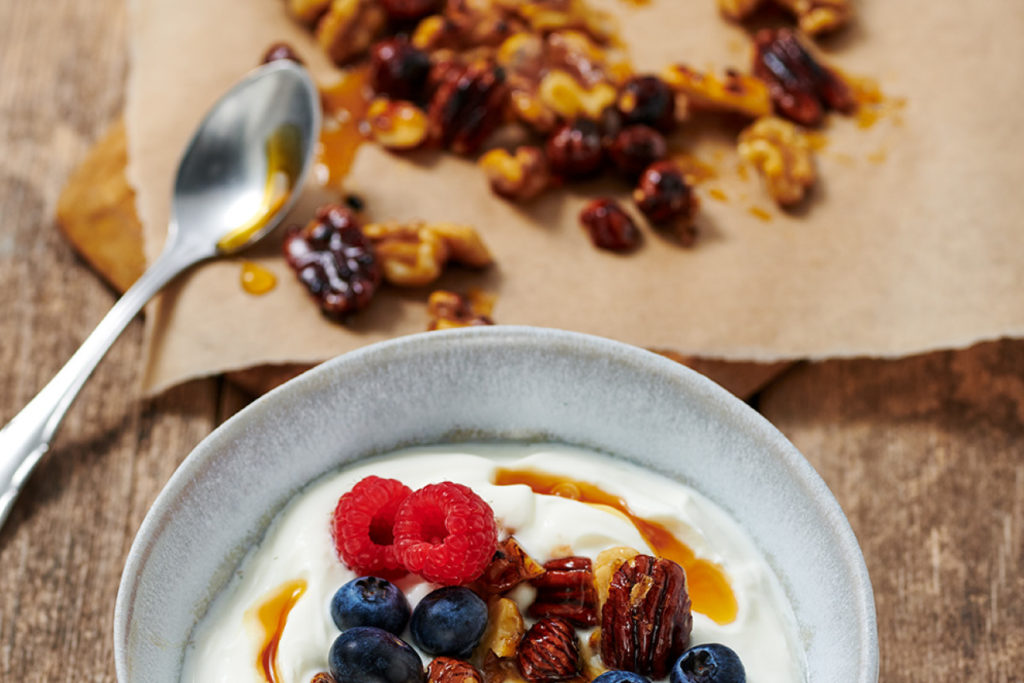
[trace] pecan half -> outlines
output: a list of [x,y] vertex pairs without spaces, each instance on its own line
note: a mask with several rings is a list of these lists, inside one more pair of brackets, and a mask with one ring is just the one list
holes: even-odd
[[574,628],[567,620],[556,617],[546,617],[535,623],[527,632],[520,643],[516,658],[517,663],[522,674],[531,683],[545,683],[570,679],[579,675],[582,670],[582,665],[578,643]]
[[478,150],[485,140],[502,123],[508,91],[503,70],[488,62],[481,62],[462,69],[453,67],[438,86],[430,105],[429,113],[431,136],[442,146],[460,154],[471,154]]
[[645,555],[638,555],[620,566],[613,576],[602,612],[601,633],[601,656],[606,666],[613,669],[627,670],[657,679],[665,678],[674,660],[686,649],[692,626],[691,604],[687,590],[685,573],[679,565],[669,560]]
[[528,607],[528,614],[533,617],[561,617],[580,627],[589,627],[597,624],[596,602],[591,559],[584,557],[569,557],[552,560],[544,564],[545,573],[530,582],[537,590],[535,601]]
[[814,126],[821,122],[827,108],[850,114],[857,106],[851,89],[831,70],[817,60],[798,38],[795,32],[789,29],[763,29],[755,35],[754,75],[766,82],[777,110],[783,115],[803,125]]
[[427,667],[427,683],[483,683],[483,676],[473,665],[468,662],[449,657],[440,656],[432,660]]

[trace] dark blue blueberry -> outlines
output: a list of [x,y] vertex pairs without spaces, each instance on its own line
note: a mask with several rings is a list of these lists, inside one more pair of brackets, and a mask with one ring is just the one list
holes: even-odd
[[485,602],[469,589],[457,586],[449,586],[434,591],[424,597],[413,612],[410,625],[413,641],[429,654],[465,658],[469,656],[478,643],[484,632],[487,620],[487,607]]
[[730,648],[722,644],[712,643],[693,647],[684,652],[671,670],[670,679],[671,683],[746,683],[745,671],[739,656]]
[[595,678],[592,683],[651,683],[651,679],[646,676],[629,671],[619,670],[609,670]]
[[423,683],[425,675],[421,660],[415,650],[395,635],[376,627],[355,627],[347,630],[337,637],[331,647],[328,660],[330,672],[336,681],[348,683]]
[[411,609],[405,596],[394,584],[382,578],[367,576],[355,579],[340,587],[332,598],[330,608],[332,618],[336,626],[342,630],[360,626],[372,626],[383,629],[397,635],[401,634],[409,620]]

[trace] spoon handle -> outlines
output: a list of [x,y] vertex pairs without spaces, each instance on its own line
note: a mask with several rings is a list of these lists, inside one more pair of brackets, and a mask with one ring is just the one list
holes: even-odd
[[0,431],[0,528],[6,519],[24,483],[45,452],[70,406],[85,382],[116,339],[149,299],[176,275],[199,259],[186,251],[169,245],[160,256],[123,295],[51,381]]

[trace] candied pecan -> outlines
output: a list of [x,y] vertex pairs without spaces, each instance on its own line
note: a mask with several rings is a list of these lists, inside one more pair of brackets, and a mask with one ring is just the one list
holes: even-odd
[[491,562],[473,586],[477,591],[486,595],[503,594],[525,581],[533,579],[544,573],[544,569],[537,561],[530,557],[514,538],[510,537],[498,544]]
[[550,185],[550,174],[544,153],[539,147],[529,146],[521,146],[516,149],[514,155],[503,149],[497,148],[486,153],[478,160],[478,164],[484,172],[494,193],[515,201],[526,201],[535,197]]
[[386,24],[386,15],[376,0],[333,0],[329,8],[320,20],[316,29],[317,40],[333,61],[340,65],[346,64],[364,54],[378,35],[382,32]]
[[848,22],[852,15],[852,8],[849,0],[775,0],[776,3],[790,10],[797,18],[801,30],[809,35],[816,35],[835,30]]
[[382,273],[373,245],[363,232],[355,215],[351,210],[335,205],[327,205],[319,209],[314,219],[303,228],[294,227],[286,234],[283,246],[286,260],[313,297],[318,299],[322,310],[327,316],[338,319],[367,306],[381,283]]
[[278,42],[271,45],[266,51],[263,56],[261,63],[265,64],[273,61],[284,60],[288,60],[303,64],[302,60],[294,50],[290,44],[283,42]]
[[548,139],[546,145],[546,153],[550,167],[555,174],[571,178],[582,178],[594,175],[601,170],[604,160],[604,155],[600,127],[591,119],[578,119],[557,129]]
[[856,103],[851,90],[834,72],[817,60],[790,29],[762,29],[755,36],[754,74],[766,82],[776,109],[784,116],[800,124],[812,126],[820,123],[827,107],[847,114],[855,109]]
[[468,662],[449,657],[441,656],[432,659],[427,668],[427,683],[483,683],[483,676],[473,665]]
[[628,251],[637,247],[641,240],[641,235],[631,217],[611,198],[598,198],[587,204],[580,214],[580,222],[587,231],[594,245],[600,248],[612,251]]
[[675,91],[684,95],[689,107],[717,111],[727,111],[734,112],[755,118],[770,114],[772,109],[772,102],[767,85],[758,78],[740,73],[733,69],[726,70],[725,79],[720,79],[712,73],[702,73],[681,64],[668,66],[662,73],[662,77]]
[[675,92],[658,76],[647,75],[632,78],[625,83],[618,97],[617,104],[626,124],[644,124],[664,132],[672,130],[676,124],[676,111]]
[[655,225],[689,224],[696,212],[698,201],[691,188],[687,183],[682,171],[677,165],[669,161],[660,161],[650,166],[642,173],[636,188],[633,193],[633,198],[640,211]]
[[465,296],[457,293],[444,290],[433,291],[428,299],[427,311],[431,319],[428,325],[428,331],[472,326],[493,325],[494,321],[489,317],[492,309],[492,301],[482,295],[472,296]]
[[428,132],[428,123],[425,113],[411,102],[378,98],[371,102],[367,110],[366,119],[370,135],[376,142],[389,149],[406,150],[413,149],[419,146],[426,140]]
[[625,127],[619,131],[612,141],[608,148],[608,154],[618,170],[625,176],[631,180],[637,177],[652,164],[663,159],[669,150],[664,136],[654,129],[644,125],[637,124]]
[[578,627],[589,627],[597,624],[596,601],[590,558],[576,556],[551,560],[544,564],[545,573],[529,582],[538,590],[536,596],[527,613],[534,618],[551,617],[561,617]]
[[747,161],[754,165],[764,178],[770,194],[777,203],[784,206],[798,203],[804,198],[806,191],[817,180],[811,142],[794,124],[776,117],[764,117],[742,131],[739,137],[739,153]]
[[314,675],[310,683],[337,683],[333,677],[330,673],[326,672],[321,672]]
[[531,683],[545,683],[570,679],[580,675],[582,666],[578,643],[574,628],[567,620],[557,617],[545,617],[536,622],[526,633],[520,642],[516,657],[516,661],[523,676]]
[[413,222],[404,224],[392,222],[388,223],[372,223],[365,226],[364,232],[374,245],[385,278],[393,284],[404,286],[418,286],[430,283],[440,276],[443,266],[450,260],[472,267],[483,267],[492,263],[492,257],[477,233],[472,227],[446,223]]
[[405,37],[400,36],[377,42],[371,50],[370,83],[375,92],[393,99],[416,101],[420,101],[424,93],[431,68],[430,58],[427,53],[412,46]]
[[485,61],[476,63],[464,69],[451,69],[439,84],[432,98],[429,113],[431,136],[443,146],[459,154],[471,154],[477,150],[502,121],[508,93],[504,72],[501,68]]
[[388,15],[392,19],[400,21],[410,21],[420,19],[436,11],[441,3],[440,0],[380,0],[380,1]]
[[488,617],[486,629],[477,648],[476,653],[484,662],[491,655],[501,658],[510,658],[515,656],[519,644],[525,632],[525,623],[516,603],[508,598],[497,598],[491,600],[488,605]]
[[624,563],[617,569],[611,580],[608,597],[602,609],[601,632],[601,654],[605,665],[613,669],[627,670],[657,679],[664,678],[675,660],[687,647],[692,626],[691,602],[688,596],[685,573],[679,565],[669,560],[645,555],[637,555]]

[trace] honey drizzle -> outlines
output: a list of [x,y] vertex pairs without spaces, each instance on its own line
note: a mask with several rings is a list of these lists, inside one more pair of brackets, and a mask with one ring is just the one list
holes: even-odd
[[719,624],[728,624],[735,620],[738,610],[738,604],[724,571],[715,563],[696,557],[694,551],[659,523],[639,517],[633,513],[623,499],[607,492],[595,485],[561,476],[530,470],[519,470],[499,468],[494,475],[494,485],[527,485],[537,494],[561,496],[586,503],[611,507],[626,516],[657,555],[676,562],[686,570],[688,588],[693,610],[705,615]]
[[268,683],[279,683],[281,679],[277,667],[276,661],[279,644],[288,615],[307,588],[306,580],[300,579],[284,583],[275,590],[273,594],[252,611],[263,629],[263,643],[256,664]]
[[368,89],[368,69],[364,67],[348,70],[338,82],[331,86],[321,88],[321,96],[324,112],[324,122],[317,151],[317,166],[322,184],[338,187],[349,171],[353,163],[358,149],[366,139],[360,132],[360,123],[364,118],[369,105]]
[[244,246],[254,234],[258,233],[287,201],[300,170],[298,166],[299,156],[300,135],[298,129],[292,124],[284,124],[275,130],[266,140],[265,147],[267,166],[267,175],[260,203],[253,215],[244,221],[216,244],[221,251],[230,252]]
[[255,295],[263,295],[275,288],[277,279],[275,275],[268,269],[256,263],[248,261],[243,261],[240,278],[243,289],[248,293]]

